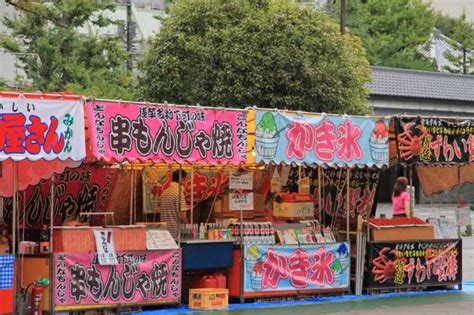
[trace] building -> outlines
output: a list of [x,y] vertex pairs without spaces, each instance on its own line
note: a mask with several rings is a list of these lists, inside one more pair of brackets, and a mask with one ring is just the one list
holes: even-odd
[[[474,76],[410,70],[379,67],[372,67],[373,80],[370,87],[369,105],[376,115],[387,116],[399,114],[448,117],[474,117]],[[421,203],[455,203],[457,191],[447,192],[426,198],[418,187],[416,173],[414,178],[417,200]],[[402,175],[402,169],[391,168],[383,174],[379,196],[381,200],[389,200],[392,187],[397,176]],[[461,193],[468,202],[474,203],[474,183],[463,185]]]
[[470,0],[430,0],[426,2],[430,3],[432,8],[436,11],[440,11],[444,14],[455,18],[460,16],[464,10],[466,14],[467,19],[474,23],[474,1]]

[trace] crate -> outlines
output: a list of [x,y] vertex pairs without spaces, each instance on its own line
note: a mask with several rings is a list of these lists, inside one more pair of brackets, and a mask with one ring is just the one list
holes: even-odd
[[206,288],[201,289],[189,289],[189,308],[192,309],[206,310],[217,309],[228,309],[228,289]]

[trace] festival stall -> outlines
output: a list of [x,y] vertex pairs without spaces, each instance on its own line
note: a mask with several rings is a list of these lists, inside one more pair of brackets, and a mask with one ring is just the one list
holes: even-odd
[[[185,170],[188,175],[178,193],[185,196],[189,208],[188,223],[180,225],[178,243],[181,249],[173,249],[180,257],[180,274],[178,278],[169,273],[167,281],[172,284],[176,281],[180,292],[176,297],[177,302],[181,300],[181,269],[186,279],[191,278],[190,274],[205,270],[210,271],[225,270],[232,265],[232,251],[234,242],[223,225],[200,218],[209,213],[198,209],[198,205],[206,200],[214,200],[225,188],[229,182],[228,169],[235,169],[246,161],[247,150],[246,133],[246,112],[242,110],[142,103],[129,103],[113,101],[91,100],[86,104],[91,138],[92,157],[97,161],[109,164],[116,163],[126,164],[129,170],[140,173],[140,177],[135,177],[132,189],[135,198],[130,214],[130,224],[145,226],[147,237],[147,251],[159,242],[157,234],[164,222],[159,222],[160,210],[160,195],[171,185],[171,172],[177,170]],[[169,244],[175,241],[162,234]]]
[[[371,241],[368,246],[369,264],[366,287],[369,292],[384,289],[412,288],[421,289],[434,286],[462,285],[462,241],[458,233],[458,227],[455,222],[446,218],[436,216],[422,220],[417,217],[393,219],[372,219],[368,221]],[[394,117],[393,124],[394,131],[391,154],[394,160],[404,167],[412,185],[412,174],[416,171],[423,189],[428,195],[444,190],[450,190],[467,182],[474,182],[474,174],[471,170],[474,159],[474,123],[471,119],[406,117]],[[463,225],[470,224],[469,207],[462,206],[465,212]]]
[[[67,168],[79,167],[85,157],[83,106],[82,97],[73,95],[11,92],[0,92],[0,175],[3,185],[0,186],[1,205],[0,210],[0,226],[2,239],[6,236],[9,240],[8,245],[0,247],[2,251],[0,258],[0,312],[19,312],[20,305],[14,306],[15,292],[19,292],[32,282],[37,279],[28,279],[27,273],[36,269],[39,276],[48,278],[51,273],[54,215],[55,188],[52,184],[45,201],[47,210],[41,218],[37,207],[25,209],[22,204],[25,189],[49,177],[54,184],[55,174],[60,174]],[[24,224],[26,220],[40,220],[44,224],[43,239],[42,245],[39,238],[32,242],[25,242],[25,228]],[[48,287],[40,298],[31,306],[36,307],[44,301],[45,309],[49,309],[50,286]]]
[[[253,108],[248,111],[248,140],[250,151],[248,164],[260,166],[269,173],[270,185],[265,205],[259,206],[266,209],[265,221],[271,222],[262,224],[245,221],[236,234],[243,239],[239,247],[234,250],[234,257],[230,280],[230,296],[241,300],[280,296],[300,296],[334,292],[349,292],[351,283],[351,255],[354,259],[355,252],[351,247],[351,235],[354,231],[358,215],[368,216],[371,212],[377,183],[377,169],[388,164],[388,121],[382,118],[355,117],[258,109]],[[230,208],[234,199],[241,203],[241,217],[259,210],[249,202],[256,195],[244,190],[252,187],[241,187],[228,196]],[[271,230],[268,238],[266,232],[261,231]]]

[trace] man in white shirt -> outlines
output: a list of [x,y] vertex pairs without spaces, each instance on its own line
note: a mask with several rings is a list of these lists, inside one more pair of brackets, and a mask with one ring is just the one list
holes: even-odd
[[160,197],[161,221],[167,222],[167,228],[174,239],[178,238],[179,227],[180,223],[183,224],[187,223],[186,211],[189,210],[184,197],[183,191],[184,189],[183,184],[185,181],[187,175],[184,170],[177,170],[172,173],[172,182],[168,188],[164,191]]

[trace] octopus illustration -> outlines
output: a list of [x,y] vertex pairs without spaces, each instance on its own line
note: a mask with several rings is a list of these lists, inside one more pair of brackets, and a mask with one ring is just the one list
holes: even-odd
[[[422,125],[417,125],[414,121],[409,123],[405,124],[403,133],[401,133],[397,136],[399,152],[401,158],[405,160],[409,160],[415,156],[419,156],[422,149],[422,142],[425,140],[431,141],[432,135],[427,132],[426,128]],[[413,132],[412,127],[416,125],[415,129]],[[419,135],[414,134],[414,131],[419,134]],[[415,131],[419,129],[419,133]]]
[[372,272],[374,275],[374,279],[376,282],[383,283],[389,279],[394,278],[398,261],[400,261],[404,264],[406,263],[406,259],[401,257],[396,256],[397,258],[393,261],[388,259],[385,255],[387,252],[391,254],[396,254],[396,250],[392,250],[391,251],[389,247],[385,247],[379,251],[379,256],[373,259],[372,262],[373,265]]

